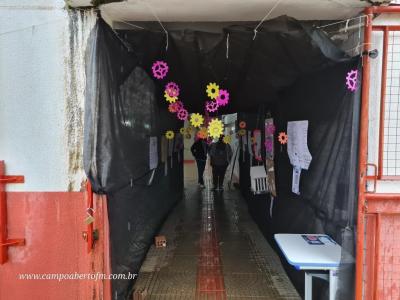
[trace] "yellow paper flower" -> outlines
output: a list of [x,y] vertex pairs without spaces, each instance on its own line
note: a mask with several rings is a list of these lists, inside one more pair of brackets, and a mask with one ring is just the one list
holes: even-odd
[[182,127],[181,129],[180,127],[180,132],[183,136],[186,132],[186,128]]
[[197,113],[193,113],[191,116],[190,121],[191,125],[195,127],[199,127],[203,124],[204,120],[203,116],[201,114]]
[[209,122],[208,132],[210,137],[215,138],[219,138],[223,133],[224,127],[223,122],[217,119],[212,119],[210,123]]
[[172,103],[177,102],[175,101],[179,98],[175,97],[170,97],[166,91],[165,90],[164,96],[167,102]]
[[230,144],[231,142],[231,136],[224,136],[223,141],[225,144]]
[[219,93],[219,86],[215,83],[209,83],[206,90],[208,97],[215,100],[218,97]]
[[245,129],[241,129],[238,131],[238,135],[241,136],[247,135],[246,134],[246,130]]
[[165,137],[168,139],[173,139],[174,137],[174,132],[172,130],[168,130],[167,132],[166,130]]

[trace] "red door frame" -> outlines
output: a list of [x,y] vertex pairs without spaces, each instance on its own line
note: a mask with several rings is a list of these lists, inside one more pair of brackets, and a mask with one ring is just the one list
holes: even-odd
[[[366,192],[367,169],[368,130],[369,118],[369,102],[370,80],[370,58],[368,54],[363,56],[362,87],[361,115],[360,126],[359,149],[358,188],[358,207],[357,228],[356,251],[356,266],[355,289],[355,300],[362,300],[363,296],[363,284],[364,262],[364,246],[365,242],[364,238],[365,226],[365,218],[367,213],[366,204],[366,198],[379,200],[380,199],[386,199],[392,197],[399,200],[399,195],[381,194],[370,194]],[[379,7],[373,6],[365,9],[366,19],[364,33],[364,53],[368,53],[371,48],[371,36],[373,28],[372,23],[372,18],[373,14],[386,13],[400,13],[400,6],[393,6]]]

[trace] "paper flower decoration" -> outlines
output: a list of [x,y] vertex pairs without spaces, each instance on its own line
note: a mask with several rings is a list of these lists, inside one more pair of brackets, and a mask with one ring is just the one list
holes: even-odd
[[286,133],[284,132],[280,132],[278,136],[278,140],[282,145],[287,143],[288,139],[288,137]]
[[189,133],[188,132],[185,136],[186,139],[191,139],[191,134]]
[[207,136],[207,132],[202,130],[201,130],[199,131],[198,131],[196,136],[200,139],[205,139],[209,136]]
[[215,83],[209,83],[206,90],[208,97],[210,97],[212,99],[216,99],[218,97],[219,93],[219,86]]
[[266,133],[270,135],[273,135],[275,132],[275,128],[274,124],[270,123],[269,123],[266,128]]
[[176,113],[178,109],[178,107],[176,103],[177,102],[169,104],[168,108],[169,112],[174,113]]
[[193,129],[193,127],[189,126],[188,128],[187,126],[187,130],[186,128],[187,133],[192,133]]
[[155,61],[157,62],[153,63],[152,68],[153,76],[158,79],[162,79],[167,75],[169,68],[166,62],[162,61]]
[[229,100],[229,93],[225,90],[221,89],[220,88],[218,97],[216,98],[216,102],[217,102],[219,106],[224,106],[228,104]]
[[231,142],[231,136],[227,136],[229,135],[225,136],[224,135],[223,142],[226,144],[230,144]]
[[176,102],[177,98],[178,97],[171,97],[167,92],[166,90],[164,93],[164,96],[167,102],[172,103]]
[[166,86],[165,88],[165,92],[171,97],[178,97],[179,95],[180,90],[177,84],[173,82],[169,82]]
[[181,128],[180,129],[180,134],[184,135],[186,133],[186,129],[187,128],[183,127]]
[[240,123],[239,121],[239,127],[242,129],[246,128],[246,124],[247,125],[245,121],[241,121]]
[[179,120],[183,121],[187,120],[188,116],[188,111],[186,109],[182,108],[177,112],[177,116]]
[[212,119],[209,124],[208,127],[208,132],[210,137],[215,138],[219,138],[223,133],[224,127],[223,122],[217,119]]
[[217,111],[219,106],[217,102],[215,101],[207,101],[206,104],[206,110],[209,112],[213,112]]
[[352,91],[352,92],[356,91],[357,87],[358,75],[358,70],[355,69],[348,72],[346,78],[346,83],[348,90]]
[[267,152],[272,152],[273,148],[273,144],[272,140],[269,139],[265,141],[265,145],[264,143]]
[[199,127],[203,124],[204,120],[203,116],[201,114],[197,113],[194,113],[191,115],[190,122],[193,127]]
[[170,140],[171,139],[173,139],[175,134],[174,133],[172,130],[168,130],[167,132],[166,130],[165,137]]
[[245,136],[246,134],[246,130],[245,129],[241,129],[238,131],[238,135],[241,136]]
[[178,111],[184,108],[184,106],[182,102],[181,101],[177,101],[175,102],[177,110]]

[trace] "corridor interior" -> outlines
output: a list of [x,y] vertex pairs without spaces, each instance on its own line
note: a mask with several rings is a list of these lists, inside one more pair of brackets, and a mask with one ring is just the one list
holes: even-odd
[[239,191],[234,188],[229,188],[226,179],[224,192],[218,193],[211,190],[211,167],[207,164],[205,172],[206,189],[198,188],[196,174],[196,167],[194,163],[185,163],[185,188],[184,199],[177,205],[164,223],[158,234],[166,237],[167,243],[166,248],[157,248],[153,245],[150,249],[140,271],[134,287],[134,299],[286,299],[290,300],[301,299],[285,272],[277,255],[265,239],[249,215],[245,201],[241,196]]

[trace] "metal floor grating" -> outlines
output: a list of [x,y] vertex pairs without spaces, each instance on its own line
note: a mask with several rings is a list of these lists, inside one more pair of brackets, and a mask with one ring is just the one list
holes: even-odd
[[[208,187],[202,190],[197,187],[195,180],[186,181],[185,198],[173,211],[163,226],[159,234],[167,237],[167,247],[158,249],[152,246],[149,251],[139,273],[134,289],[134,299],[263,299],[296,300],[301,299],[286,274],[277,255],[265,239],[247,212],[247,206],[241,197],[239,192],[234,190],[226,190],[221,194],[214,194]],[[206,245],[216,239],[214,235],[204,234],[208,227],[216,229],[217,244],[208,249]],[[198,292],[199,287],[208,285],[214,285],[214,290]],[[215,224],[211,222],[210,218],[215,219]],[[210,185],[210,180],[206,180],[206,184]],[[219,288],[215,290],[215,283]]]

